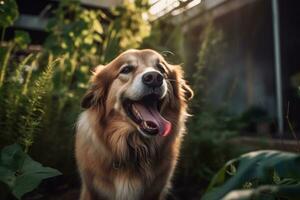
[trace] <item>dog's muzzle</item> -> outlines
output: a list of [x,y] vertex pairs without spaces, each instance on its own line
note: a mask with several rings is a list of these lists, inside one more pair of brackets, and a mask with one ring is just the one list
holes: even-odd
[[161,115],[160,110],[162,99],[166,96],[167,92],[167,84],[163,76],[160,72],[153,70],[149,70],[137,76],[131,85],[127,90],[124,96],[123,106],[127,115],[137,126],[139,131],[144,135],[148,136],[152,136],[157,135],[166,136],[170,133],[171,129],[171,123],[168,121]]

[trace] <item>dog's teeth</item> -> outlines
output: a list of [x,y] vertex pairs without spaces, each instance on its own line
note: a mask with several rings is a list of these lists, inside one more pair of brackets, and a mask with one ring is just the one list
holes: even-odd
[[148,129],[150,128],[145,120],[143,123],[145,128],[149,128]]
[[136,114],[138,117],[138,118],[142,119],[141,115],[139,115],[141,114],[137,112]]
[[134,105],[132,105],[132,110],[135,112],[133,113],[137,113],[138,112]]
[[143,124],[145,128],[150,129],[155,129],[153,127],[149,126],[147,122],[145,121],[144,120]]
[[150,128],[146,122],[145,125],[146,123],[146,128],[150,129],[148,128]]
[[141,119],[141,116],[137,109],[136,109],[134,105],[133,104],[132,109],[133,111],[136,116]]

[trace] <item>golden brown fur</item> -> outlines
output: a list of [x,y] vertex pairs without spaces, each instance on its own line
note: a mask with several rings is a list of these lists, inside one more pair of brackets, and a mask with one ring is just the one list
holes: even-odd
[[[192,92],[183,79],[183,74],[180,66],[169,65],[159,54],[152,50],[129,50],[122,54],[105,66],[99,66],[95,71],[91,79],[91,85],[82,102],[82,106],[86,109],[79,118],[77,125],[76,142],[75,149],[77,162],[82,181],[81,200],[98,199],[117,200],[154,199],[164,199],[167,192],[170,186],[170,181],[176,164],[182,138],[185,128],[185,122],[187,115],[187,102],[192,96]],[[120,97],[118,95],[132,84],[132,79],[123,79],[119,77],[119,68],[129,58],[134,59],[138,64],[138,69],[134,72],[133,77],[140,73],[152,62],[151,59],[158,59],[165,64],[167,77],[166,79],[168,90],[167,94],[163,101],[162,110],[162,116],[172,123],[171,133],[167,137],[158,136],[147,138],[141,135],[125,114],[120,102]]]

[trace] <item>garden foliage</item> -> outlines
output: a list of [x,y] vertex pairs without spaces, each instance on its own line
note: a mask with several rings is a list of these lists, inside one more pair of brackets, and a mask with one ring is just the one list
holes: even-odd
[[[14,30],[15,37],[8,40],[6,29],[12,25],[19,15],[18,8],[15,0],[8,0],[0,4],[0,27],[2,31],[0,49],[0,148],[2,148],[0,168],[0,180],[7,185],[7,189],[16,197],[20,199],[24,194],[36,189],[42,180],[62,174],[54,169],[45,167],[30,158],[29,153],[43,163],[56,167],[63,172],[66,181],[77,182],[76,173],[73,155],[73,140],[74,124],[80,111],[80,99],[87,87],[89,77],[93,68],[100,64],[105,64],[122,51],[128,48],[136,48],[150,32],[150,24],[141,17],[146,14],[148,5],[146,1],[142,0],[133,2],[127,0],[124,5],[111,9],[109,17],[104,11],[83,8],[78,1],[64,0],[59,2],[58,7],[54,12],[47,27],[48,35],[41,51],[37,52],[30,52],[28,48],[31,42],[29,34],[23,31]],[[7,190],[5,194],[1,192],[0,199],[8,197]],[[0,190],[4,191],[1,186]]]
[[48,167],[44,167],[39,163],[35,161],[27,154],[23,151],[21,146],[17,144],[13,144],[2,149],[0,156],[0,181],[5,182],[13,194],[17,199],[21,199],[24,194],[33,190],[40,184],[42,180],[51,177],[56,176],[61,174],[58,170]]
[[207,193],[203,196],[202,200],[215,200],[222,199],[227,200],[238,199],[242,200],[259,199],[266,199],[270,200],[281,199],[289,199],[293,200],[299,199],[300,193],[300,173],[299,169],[300,165],[300,157],[298,154],[276,151],[264,150],[262,151],[256,151],[245,154],[235,159],[228,161],[224,167],[222,167],[214,177],[209,185]]
[[212,75],[213,71],[222,65],[222,59],[221,58],[225,45],[224,37],[222,31],[217,29],[211,21],[204,29],[203,33],[200,39],[201,43],[198,52],[198,60],[195,66],[192,74],[187,74],[192,85],[195,95],[191,105],[191,112],[192,116],[188,125],[188,133],[184,142],[183,151],[180,166],[181,169],[178,178],[184,182],[184,185],[199,183],[199,187],[194,190],[198,190],[197,195],[201,195],[204,191],[203,189],[207,186],[209,182],[217,171],[227,160],[236,156],[241,149],[233,148],[228,148],[227,140],[237,135],[242,125],[239,121],[238,117],[229,112],[228,111],[224,100],[224,104],[216,108],[207,101],[208,92],[210,92],[207,86],[210,84],[208,77]]

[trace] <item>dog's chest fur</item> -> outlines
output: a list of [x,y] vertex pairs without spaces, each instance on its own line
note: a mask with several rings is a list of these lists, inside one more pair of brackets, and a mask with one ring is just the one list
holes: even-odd
[[115,199],[126,200],[131,200],[140,199],[141,194],[142,192],[141,181],[137,179],[129,178],[131,177],[125,177],[119,176],[117,177],[116,177],[114,182],[115,188]]
[[[78,124],[78,129],[77,138],[80,138],[80,144],[86,146],[86,152],[80,155],[93,162],[87,163],[81,163],[87,167],[94,166],[98,169],[96,174],[91,171],[91,179],[86,179],[86,181],[92,183],[93,187],[95,187],[96,191],[101,191],[102,195],[110,199],[123,200],[137,200],[142,198],[144,194],[145,184],[153,181],[153,174],[152,163],[157,159],[155,150],[153,148],[151,152],[148,143],[142,143],[138,138],[133,136],[127,138],[127,149],[122,149],[123,155],[127,155],[125,160],[120,161],[120,158],[111,159],[114,157],[105,147],[105,146],[97,136],[93,128],[92,118],[89,117],[88,112],[84,112],[79,119]],[[105,182],[101,182],[101,178],[105,177]],[[100,168],[105,171],[99,171]],[[110,184],[104,184],[106,181]],[[107,164],[107,168],[103,166]],[[94,158],[101,158],[100,160]]]

